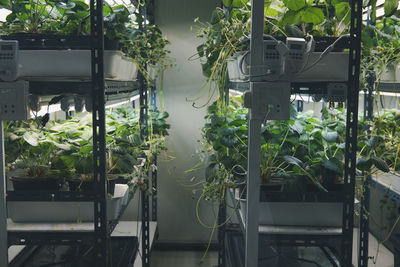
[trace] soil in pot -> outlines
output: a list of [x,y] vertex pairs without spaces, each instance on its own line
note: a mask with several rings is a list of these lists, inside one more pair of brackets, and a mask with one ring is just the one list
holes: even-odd
[[50,177],[39,177],[15,176],[10,178],[11,182],[12,180],[13,187],[15,191],[54,191],[59,190],[60,186],[60,181],[58,178]]
[[[71,191],[94,191],[94,189],[95,189],[93,180],[85,181],[85,179],[82,179],[76,178],[74,179],[68,179],[69,189]],[[118,179],[119,178],[108,178],[107,181],[108,185],[107,190],[108,193],[113,194],[115,189],[115,185],[116,183],[120,183]]]

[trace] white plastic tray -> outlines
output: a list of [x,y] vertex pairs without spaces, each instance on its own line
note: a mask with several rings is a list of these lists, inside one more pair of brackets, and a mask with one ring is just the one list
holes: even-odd
[[[7,201],[8,217],[15,222],[80,222],[78,221],[87,222],[91,222],[94,218],[94,206],[93,202],[46,202],[24,201]],[[107,199],[107,214],[108,220],[117,219],[125,199],[129,193],[129,187],[126,185],[117,185],[115,189],[114,195],[112,199]]]
[[[74,79],[83,80],[91,78],[91,50],[20,50],[18,63],[19,79],[24,79],[33,80],[44,79],[55,80],[59,79],[74,80]],[[123,55],[122,51],[104,51],[104,75],[106,80],[131,81],[136,79],[137,75],[137,67],[135,63]]]
[[[260,202],[259,217],[259,224],[265,225],[286,226],[304,226],[327,227],[341,227],[342,223],[343,203],[335,202]],[[246,206],[246,199],[240,199],[240,209],[245,221],[247,208]],[[235,194],[236,201],[238,199],[238,194]]]
[[[317,61],[322,52],[313,52],[310,56],[303,72],[300,74],[290,77],[283,75],[278,77],[272,78],[273,76],[264,75],[266,82],[272,79],[287,80],[294,82],[307,82],[318,81],[341,82],[348,81],[348,68],[349,54],[345,52],[332,52],[328,54],[321,60]],[[248,76],[243,74],[247,74],[249,67],[249,54],[243,61],[242,66],[242,72],[240,69],[240,61],[243,56],[243,53],[236,53],[228,62],[228,72],[230,80],[238,82],[248,80]]]

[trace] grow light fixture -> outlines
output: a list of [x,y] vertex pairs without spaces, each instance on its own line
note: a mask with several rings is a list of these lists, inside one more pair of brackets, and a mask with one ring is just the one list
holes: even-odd
[[[92,102],[90,97],[74,96],[70,96],[61,100],[61,103],[50,105],[48,105],[48,101],[44,101],[37,104],[41,108],[37,111],[30,111],[30,118],[41,116],[43,116],[47,113],[54,113],[62,111],[66,112],[70,111],[83,112],[90,112],[91,108]],[[111,108],[130,103],[140,98],[138,94],[127,99],[121,100],[108,101],[105,108]]]

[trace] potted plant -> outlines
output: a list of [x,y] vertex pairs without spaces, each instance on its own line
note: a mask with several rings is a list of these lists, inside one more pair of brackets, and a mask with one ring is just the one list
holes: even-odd
[[[310,112],[298,113],[292,110],[291,120],[285,121],[269,121],[262,126],[261,139],[261,201],[260,224],[323,226],[341,226],[342,206],[340,196],[343,191],[343,175],[345,123],[345,116],[340,109],[323,109],[324,119],[317,118]],[[241,98],[231,98],[230,106],[222,108],[215,104],[208,107],[207,122],[203,129],[203,151],[208,157],[206,172],[206,180],[203,185],[203,194],[200,198],[222,203],[226,201],[225,189],[230,188],[236,188],[237,207],[242,208],[242,214],[245,215],[246,182],[245,181],[247,165],[247,110],[241,107]],[[385,162],[378,156],[374,156],[370,162],[372,166],[387,172]],[[359,160],[358,167],[362,165]]]
[[[197,53],[193,58],[200,58],[203,74],[211,80],[217,81],[216,85],[222,97],[226,81],[227,71],[230,80],[247,80],[246,72],[248,71],[245,65],[248,60],[244,55],[248,55],[249,45],[250,23],[250,5],[249,1],[223,1],[224,8],[218,8],[212,12],[210,23],[204,23],[194,20],[199,23],[197,36],[205,40],[197,48]],[[348,1],[325,1],[321,2],[299,1],[285,1],[276,0],[265,2],[265,12],[264,33],[269,36],[298,37],[304,37],[310,34],[316,38],[322,36],[340,36],[348,32],[350,20],[350,7]],[[343,59],[348,59],[344,55]]]
[[14,191],[25,190],[29,191],[34,190],[45,191],[50,190],[58,190],[60,187],[64,178],[62,173],[53,167],[52,163],[57,157],[56,150],[68,150],[70,146],[57,143],[49,136],[42,132],[36,121],[27,121],[29,122],[16,123],[12,122],[6,126],[6,145],[7,165],[16,170],[10,173],[10,180],[12,180]]
[[[48,1],[44,2],[13,0],[10,4],[12,12],[7,18],[6,22],[1,22],[0,29],[3,39],[18,40],[20,49],[19,58],[19,77],[47,77],[90,78],[91,73],[90,66],[90,21],[90,8],[85,2],[80,0]],[[134,6],[127,7],[123,5],[111,6],[105,2],[103,7],[104,17],[105,47],[104,59],[105,63],[105,79],[128,81],[136,79],[137,71],[136,65],[143,66],[143,55],[135,54],[138,49],[131,49],[132,44],[136,42],[140,45],[145,45],[150,52],[155,51],[157,58],[151,58],[151,61],[160,62],[165,58],[167,51],[163,49],[168,42],[158,29],[158,34],[153,34],[151,39],[137,41],[137,36],[143,35],[139,30],[137,21],[141,21],[141,17]],[[39,58],[42,63],[40,69],[35,63]],[[150,26],[150,33],[155,32],[156,26]],[[150,58],[146,58],[150,63]]]

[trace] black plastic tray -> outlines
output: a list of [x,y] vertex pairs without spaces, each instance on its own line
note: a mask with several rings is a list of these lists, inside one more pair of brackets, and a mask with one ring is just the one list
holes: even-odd
[[[93,267],[93,263],[95,263],[93,246],[88,244],[80,244],[75,246],[59,245],[49,245],[29,247],[25,248],[9,265],[11,267],[42,267],[46,266],[69,267]],[[110,259],[112,263],[109,267],[125,267],[131,264],[132,265],[135,259],[138,248],[138,237],[111,237],[111,255]]]

